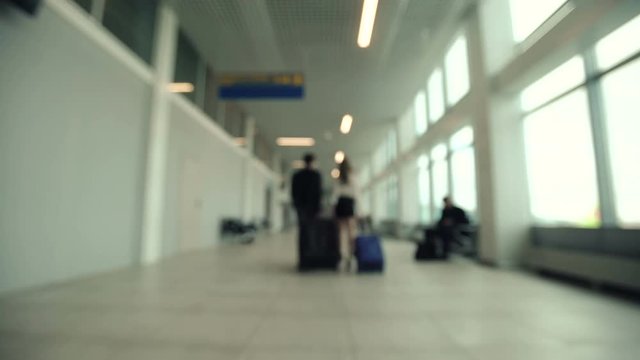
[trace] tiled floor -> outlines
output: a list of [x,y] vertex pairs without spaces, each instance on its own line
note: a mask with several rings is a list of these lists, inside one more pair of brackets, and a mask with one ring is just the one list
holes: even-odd
[[410,243],[385,242],[388,270],[383,276],[327,273],[299,275],[293,271],[295,249],[293,235],[262,238],[253,245],[226,245],[177,257],[152,267],[126,270],[75,282],[0,298],[0,359],[119,359],[230,359],[234,360],[403,359],[469,360],[474,359],[604,359],[611,360],[640,359],[640,307],[599,294],[521,273],[494,270],[460,260],[449,263],[413,263]]

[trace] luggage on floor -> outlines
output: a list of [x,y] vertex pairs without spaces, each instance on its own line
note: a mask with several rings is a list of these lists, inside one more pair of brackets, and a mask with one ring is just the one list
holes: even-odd
[[420,261],[432,260],[439,259],[443,258],[441,246],[439,246],[441,242],[435,229],[428,228],[424,230],[424,236],[423,241],[417,244],[417,248],[415,254],[415,260]]
[[377,235],[361,235],[356,238],[355,256],[358,264],[358,272],[382,272],[384,269],[384,255],[380,239]]
[[340,259],[339,248],[339,234],[336,222],[332,219],[324,219],[322,218],[311,221],[305,230],[300,232],[299,243],[299,260],[298,269],[301,271],[306,271],[318,269],[326,269],[335,270]]
[[415,260],[421,261],[422,260],[431,260],[439,258],[437,249],[435,241],[425,241],[417,244],[417,248],[415,254]]

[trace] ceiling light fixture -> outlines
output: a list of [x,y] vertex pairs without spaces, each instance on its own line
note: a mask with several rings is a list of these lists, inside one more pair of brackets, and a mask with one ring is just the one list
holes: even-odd
[[378,2],[378,0],[364,0],[363,8],[359,31],[357,42],[359,47],[363,48],[367,48],[370,44],[374,25]]
[[340,170],[336,168],[334,168],[331,172],[331,176],[335,179],[339,178],[340,176]]
[[344,161],[345,157],[345,153],[342,151],[337,151],[335,154],[334,159],[336,163],[340,164]]
[[308,137],[280,137],[276,139],[277,145],[287,147],[309,147],[315,145],[315,139]]
[[351,115],[347,114],[343,116],[342,121],[340,126],[340,130],[343,134],[347,134],[350,132],[352,125],[353,121],[353,117]]
[[190,93],[194,91],[194,86],[192,83],[184,82],[182,83],[171,83],[167,85],[168,92],[169,91],[173,93]]
[[302,160],[294,160],[293,162],[292,160],[291,167],[294,169],[301,169],[305,167],[305,162]]

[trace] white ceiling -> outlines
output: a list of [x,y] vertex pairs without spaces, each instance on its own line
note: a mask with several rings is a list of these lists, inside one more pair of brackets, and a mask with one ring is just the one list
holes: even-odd
[[[409,104],[418,88],[425,85],[426,71],[424,64],[432,35],[447,16],[463,0],[380,0],[371,46],[366,49],[357,48],[356,41],[363,0],[174,0],[182,28],[216,72],[302,72],[305,76],[305,96],[304,100],[247,101],[242,103],[248,113],[255,117],[260,131],[275,145],[274,139],[278,136],[313,136],[318,144],[312,149],[323,161],[319,163],[326,170],[330,170],[333,153],[340,148],[356,161],[370,155],[392,122]],[[355,119],[352,133],[346,136],[339,135],[338,127],[344,113],[351,113]],[[278,149],[286,162],[299,158],[306,149]],[[327,132],[332,133],[332,141],[324,139]]]

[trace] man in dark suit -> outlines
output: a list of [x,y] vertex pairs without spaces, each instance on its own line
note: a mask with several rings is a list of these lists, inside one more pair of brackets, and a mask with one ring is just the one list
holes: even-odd
[[442,212],[441,218],[438,223],[438,232],[443,242],[443,257],[447,259],[451,242],[456,240],[457,232],[461,225],[465,225],[470,223],[465,211],[460,208],[455,206],[449,196],[448,196],[443,199],[444,205]]
[[291,188],[293,203],[297,213],[299,229],[298,246],[299,259],[302,259],[304,242],[303,239],[308,239],[312,221],[317,218],[321,208],[321,196],[322,186],[320,173],[314,169],[315,156],[309,152],[303,159],[305,164],[304,168],[298,171],[293,175]]

